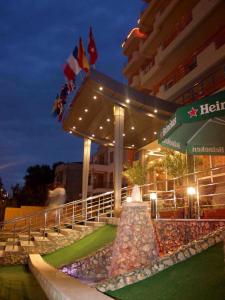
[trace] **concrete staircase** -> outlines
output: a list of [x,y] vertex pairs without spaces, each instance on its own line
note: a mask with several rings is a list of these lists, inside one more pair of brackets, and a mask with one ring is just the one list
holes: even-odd
[[30,233],[30,238],[28,232],[16,234],[14,237],[12,233],[13,232],[5,231],[0,232],[0,264],[6,264],[27,263],[27,261],[29,254],[41,254],[41,255],[53,252],[83,238],[91,233],[100,227],[105,225],[105,222],[86,222],[89,224],[83,225],[74,225],[73,229],[62,226],[60,229],[56,228],[41,228]]

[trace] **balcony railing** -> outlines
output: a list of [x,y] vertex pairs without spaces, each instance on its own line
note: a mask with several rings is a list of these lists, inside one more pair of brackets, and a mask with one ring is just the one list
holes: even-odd
[[215,48],[216,50],[223,46],[225,42],[225,28],[224,26],[221,28],[212,36],[206,41],[197,49],[193,52],[191,56],[184,61],[167,75],[162,81],[154,86],[154,91],[158,92],[160,87],[164,85],[166,91],[170,88],[183,78],[195,68],[197,67],[197,59],[198,55],[204,51],[209,45],[213,43],[215,44]]

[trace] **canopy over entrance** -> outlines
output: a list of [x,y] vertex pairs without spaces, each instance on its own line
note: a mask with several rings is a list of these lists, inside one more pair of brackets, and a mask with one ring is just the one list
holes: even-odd
[[165,101],[153,96],[146,95],[131,88],[93,69],[83,82],[80,88],[76,94],[73,100],[69,110],[63,121],[63,128],[72,134],[87,138],[106,146],[113,146],[115,138],[114,135],[114,106],[121,106],[124,110],[124,129],[123,133],[124,141],[123,143],[125,148],[140,148],[156,139],[157,132],[162,126],[176,110],[179,105]]
[[199,154],[218,155],[225,155],[225,91],[223,91],[178,109],[163,128],[159,131],[158,135],[159,143],[163,146],[179,151],[197,155]]

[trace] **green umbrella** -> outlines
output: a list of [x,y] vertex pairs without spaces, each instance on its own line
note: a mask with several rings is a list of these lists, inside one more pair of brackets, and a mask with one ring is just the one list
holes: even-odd
[[225,90],[218,93],[204,98],[198,101],[177,109],[176,113],[172,116],[163,128],[159,131],[158,136],[159,143],[163,146],[179,151],[197,155],[201,154],[216,155],[221,155],[225,154]]

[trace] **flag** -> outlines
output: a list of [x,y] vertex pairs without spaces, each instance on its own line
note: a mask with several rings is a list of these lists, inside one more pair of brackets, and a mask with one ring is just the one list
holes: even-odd
[[80,68],[84,70],[86,72],[88,72],[90,68],[87,57],[86,56],[85,50],[83,44],[81,37],[79,40],[78,57],[78,61]]
[[96,46],[94,38],[92,31],[92,27],[90,27],[89,36],[88,46],[89,60],[90,65],[94,65],[98,57],[97,49]]
[[64,67],[64,73],[67,78],[69,81],[72,80],[74,81],[75,79],[75,74],[74,72],[68,63],[66,63]]
[[74,81],[76,76],[77,75],[78,75],[81,70],[81,69],[78,62],[78,50],[77,46],[76,46],[73,51],[71,55],[68,57],[67,62],[64,68],[64,73],[68,80],[69,81]]
[[59,96],[57,93],[57,95],[53,105],[52,112],[53,116],[55,116],[55,117],[59,116],[62,110],[63,105],[62,100]]

